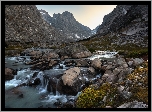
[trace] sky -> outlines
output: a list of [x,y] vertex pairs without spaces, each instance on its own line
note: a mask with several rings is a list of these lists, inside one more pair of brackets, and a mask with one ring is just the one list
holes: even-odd
[[36,6],[38,10],[42,9],[48,12],[51,17],[53,17],[54,12],[55,14],[59,13],[61,14],[66,11],[71,12],[76,20],[80,23],[83,24],[83,25],[88,27],[93,30],[94,29],[99,25],[102,24],[103,18],[106,15],[113,11],[114,8],[116,8],[116,5],[36,5]]

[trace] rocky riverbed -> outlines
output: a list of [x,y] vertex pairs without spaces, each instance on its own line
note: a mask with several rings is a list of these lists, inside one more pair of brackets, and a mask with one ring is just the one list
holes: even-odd
[[[5,108],[86,108],[138,108],[148,108],[148,60],[144,58],[124,58],[123,56],[119,56],[119,54],[114,58],[97,58],[92,60],[89,58],[94,56],[87,50],[79,45],[74,46],[70,46],[63,49],[58,50],[44,49],[27,49],[18,56],[16,57],[6,57],[5,60]],[[79,46],[82,49],[78,49]],[[145,93],[141,93],[142,90]]]

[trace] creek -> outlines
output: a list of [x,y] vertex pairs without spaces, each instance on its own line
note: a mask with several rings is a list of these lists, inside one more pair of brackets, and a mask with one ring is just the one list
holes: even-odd
[[[62,74],[68,69],[72,67],[67,67],[64,65],[64,61],[62,61],[57,65],[53,66],[53,68],[51,69],[42,71],[38,70],[32,70],[30,69],[31,65],[26,65],[25,63],[30,61],[30,56],[20,56],[18,57],[6,57],[5,60],[5,67],[11,68],[17,70],[17,73],[12,80],[6,81],[5,82],[5,108],[57,108],[58,106],[62,106],[64,103],[69,102],[72,104],[70,105],[74,105],[74,102],[77,98],[81,91],[78,92],[77,95],[70,95],[60,94],[57,89],[58,83],[58,78],[54,79],[56,78],[53,79],[56,84],[56,89],[54,93],[53,88],[54,87],[50,87],[50,90],[47,89],[49,81],[44,77],[46,75],[44,74],[49,74],[49,76]],[[39,78],[40,79],[40,83],[37,85],[33,87],[28,85],[30,80],[34,77],[33,76],[36,72],[37,76],[33,79]],[[97,74],[93,79],[93,80],[97,78],[97,77],[101,77],[101,74]],[[59,68],[59,66],[64,66],[61,68]],[[83,67],[81,68],[85,70],[85,67]],[[88,80],[85,75],[84,78],[86,78]],[[83,86],[82,84],[81,87]]]

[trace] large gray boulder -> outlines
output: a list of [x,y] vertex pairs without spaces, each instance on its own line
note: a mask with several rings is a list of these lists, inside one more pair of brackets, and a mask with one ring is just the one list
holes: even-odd
[[64,85],[73,86],[75,80],[78,76],[80,73],[80,68],[76,67],[72,68],[68,69],[70,70],[65,71],[63,76],[62,77],[62,78]]
[[91,64],[92,67],[96,69],[101,69],[101,64],[102,64],[100,60],[100,59],[97,58],[93,60]]
[[12,80],[14,77],[14,75],[17,75],[17,71],[9,68],[5,68],[5,80]]
[[62,77],[59,79],[58,88],[57,90],[62,94],[75,95],[79,92],[83,90],[84,88],[89,86],[92,82],[94,79],[95,81],[96,75],[95,77],[95,72],[94,68],[90,67],[89,68],[85,68],[73,67],[75,68],[71,68],[65,71]]
[[72,44],[68,45],[65,47],[57,51],[57,53],[61,56],[59,57],[63,56],[66,56],[74,58],[84,58],[88,57],[92,55],[90,51],[84,46],[80,44]]

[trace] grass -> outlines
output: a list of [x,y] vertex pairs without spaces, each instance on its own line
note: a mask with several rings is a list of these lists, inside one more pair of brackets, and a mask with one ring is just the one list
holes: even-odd
[[[125,57],[130,57],[128,58],[135,57],[139,57],[144,55],[148,55],[148,48],[146,47],[140,47],[137,45],[133,43],[129,43],[122,45],[112,44],[113,42],[119,40],[117,39],[121,37],[118,37],[115,35],[111,37],[108,37],[111,35],[109,34],[106,35],[101,37],[100,35],[100,37],[96,37],[92,38],[89,40],[84,41],[80,41],[80,43],[88,48],[88,51],[89,49],[92,53],[96,51],[94,50],[107,50],[114,51],[112,50],[121,51],[118,53],[123,54],[125,54]],[[147,37],[142,37],[145,39],[147,39]]]

